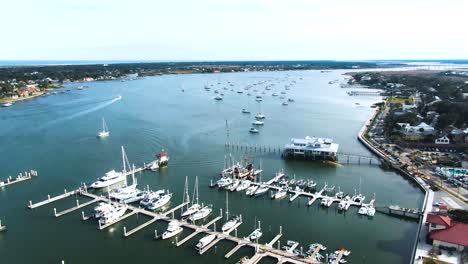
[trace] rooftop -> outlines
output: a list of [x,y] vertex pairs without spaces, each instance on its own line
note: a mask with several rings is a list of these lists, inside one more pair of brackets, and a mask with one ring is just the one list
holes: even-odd
[[468,245],[468,224],[458,223],[454,223],[453,225],[446,229],[438,231],[434,231],[431,235],[431,239],[436,240],[442,241],[458,245],[461,245],[467,247]]

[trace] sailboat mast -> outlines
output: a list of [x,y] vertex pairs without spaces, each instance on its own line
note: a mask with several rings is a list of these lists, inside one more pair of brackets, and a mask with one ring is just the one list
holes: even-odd
[[196,181],[195,179],[196,183],[196,203],[199,204],[199,199],[198,184],[198,176],[196,176]]
[[229,213],[228,210],[228,192],[226,192],[226,220],[228,220]]
[[123,168],[124,174],[126,171],[125,157],[125,153],[124,148],[125,147],[121,146],[122,154],[122,158]]

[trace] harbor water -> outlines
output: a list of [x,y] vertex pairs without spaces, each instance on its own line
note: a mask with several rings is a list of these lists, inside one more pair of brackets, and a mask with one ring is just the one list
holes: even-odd
[[[0,189],[0,218],[8,230],[0,234],[0,254],[2,263],[87,263],[235,263],[242,257],[254,254],[251,248],[243,248],[226,261],[223,256],[235,245],[229,242],[222,242],[200,257],[194,248],[201,234],[179,247],[175,247],[174,240],[154,240],[154,229],[163,232],[168,224],[164,222],[156,222],[128,238],[123,238],[123,227],[132,228],[148,219],[142,216],[133,216],[100,232],[94,220],[81,221],[81,210],[59,218],[53,217],[53,207],[60,211],[74,206],[76,199],[70,198],[32,210],[25,208],[30,200],[36,202],[47,198],[47,194],[56,195],[79,187],[82,182],[90,183],[111,169],[120,170],[122,166],[120,148],[124,146],[130,162],[138,166],[153,159],[163,148],[170,156],[169,166],[156,172],[148,171],[136,174],[140,188],[167,189],[174,193],[170,206],[176,206],[182,202],[185,177],[189,178],[189,191],[193,190],[195,176],[199,177],[200,200],[206,204],[214,204],[213,218],[225,204],[225,192],[209,188],[210,180],[218,178],[226,156],[236,160],[247,158],[263,168],[262,181],[273,177],[275,172],[283,168],[287,176],[317,181],[319,189],[325,182],[351,195],[360,188],[368,203],[375,193],[378,207],[394,204],[409,208],[421,207],[424,194],[411,182],[392,171],[387,171],[377,166],[351,164],[340,166],[318,162],[283,160],[278,154],[227,150],[224,142],[278,146],[287,144],[292,137],[316,136],[333,138],[340,145],[339,152],[371,155],[357,140],[357,133],[374,111],[370,106],[380,99],[376,97],[351,97],[338,83],[328,84],[333,80],[343,80],[343,71],[291,71],[177,75],[171,75],[143,78],[130,81],[107,81],[85,83],[89,88],[77,89],[81,84],[66,84],[67,92],[17,103],[11,107],[0,109],[0,181],[30,169],[38,170],[39,176],[27,181]],[[283,230],[282,245],[288,240],[296,240],[306,250],[309,244],[318,242],[327,246],[329,253],[340,246],[353,252],[346,260],[353,263],[409,263],[417,229],[416,222],[377,213],[373,218],[358,216],[357,207],[351,207],[346,213],[338,212],[336,203],[329,208],[320,207],[320,200],[308,208],[305,198],[300,197],[290,204],[287,198],[279,201],[270,199],[268,195],[255,198],[234,192],[229,194],[229,213],[242,215],[244,220],[238,231],[238,236],[247,236],[253,229],[256,222],[260,220],[264,235],[259,242],[268,243],[278,232],[281,225]],[[256,112],[263,112],[267,117],[258,134],[249,133]],[[100,129],[103,116],[111,133],[108,138],[98,139],[96,135]],[[253,86],[249,91],[242,89],[248,85],[267,80],[276,85],[261,95],[266,83]],[[224,100],[214,100],[214,89],[224,94]],[[285,95],[279,93],[294,79],[295,83]],[[254,101],[256,94],[264,96],[262,103]],[[287,98],[293,98],[294,102],[282,105]],[[251,114],[241,114],[243,108],[250,110]],[[210,92],[204,89],[205,85],[211,86]],[[91,205],[83,210],[91,212]],[[123,100],[114,100],[120,94]],[[185,231],[179,239],[190,232]]]

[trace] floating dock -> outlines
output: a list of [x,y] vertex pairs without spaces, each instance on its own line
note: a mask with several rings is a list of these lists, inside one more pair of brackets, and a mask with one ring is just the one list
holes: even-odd
[[1,181],[0,183],[0,187],[5,187],[11,185],[28,180],[32,179],[33,177],[37,177],[38,175],[37,171],[33,170],[28,171],[30,172],[24,172],[24,176],[21,172],[16,178],[12,178],[11,176],[8,177],[6,181]]

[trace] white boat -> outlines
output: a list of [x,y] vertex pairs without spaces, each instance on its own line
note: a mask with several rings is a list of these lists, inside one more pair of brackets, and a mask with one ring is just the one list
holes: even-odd
[[263,101],[263,100],[262,96],[256,96],[255,100],[259,102],[262,101]]
[[277,93],[273,93],[272,96],[278,96],[278,94]]
[[251,128],[250,128],[249,132],[252,133],[259,133],[259,130],[253,127]]
[[135,191],[137,186],[136,184],[133,184],[131,185],[119,188],[116,190],[109,193],[109,197],[114,199],[119,200],[126,198],[129,194],[131,194]]
[[251,185],[251,181],[247,180],[243,180],[236,189],[236,191],[242,191],[247,189]]
[[257,113],[255,117],[257,119],[264,119],[267,117],[261,113]]
[[124,215],[127,209],[127,206],[125,205],[113,205],[113,208],[112,208],[107,212],[103,214],[99,220],[99,222],[101,225],[105,225],[114,222]]
[[279,199],[283,198],[288,195],[287,194],[288,191],[287,187],[282,187],[281,189],[276,192],[273,196],[274,199]]
[[353,202],[362,203],[364,200],[365,198],[366,197],[361,194],[359,194],[354,196],[353,196],[352,200]]
[[225,232],[231,229],[240,221],[240,217],[238,216],[233,216],[230,220],[223,224],[223,226],[221,228],[222,232]]
[[217,95],[214,99],[219,101],[224,99],[223,98],[223,97],[219,95]]
[[126,204],[138,202],[142,200],[145,196],[146,192],[142,191],[136,190],[138,192],[136,192],[132,195],[127,197],[123,199],[120,201]]
[[151,202],[157,200],[160,196],[164,195],[165,191],[166,190],[159,190],[155,192],[151,191],[146,193],[145,194],[143,198],[140,202],[140,205],[144,207],[148,206]]
[[167,239],[172,237],[182,232],[183,230],[183,228],[182,228],[177,220],[174,220],[170,222],[167,229],[162,235],[162,239]]
[[263,234],[260,228],[257,228],[259,229],[256,229],[249,235],[248,239],[251,241],[255,241],[260,238]]
[[103,130],[98,133],[98,137],[102,138],[107,137],[109,136],[109,132],[106,124],[104,118],[102,118],[102,122]]
[[216,239],[216,234],[210,234],[200,239],[196,246],[196,249],[199,250],[203,249],[206,246]]
[[288,101],[287,103],[286,101],[282,103],[283,106],[287,106],[288,105]]
[[91,184],[90,187],[93,188],[97,189],[107,187],[120,182],[125,181],[126,177],[122,172],[117,172],[114,170],[112,170],[108,172],[103,176],[96,181]]
[[256,191],[254,195],[257,196],[263,195],[264,194],[268,192],[269,188],[269,186],[265,184],[262,184]]
[[227,190],[231,191],[231,192],[236,190],[236,189],[240,184],[241,181],[237,179],[233,180],[233,183],[226,188]]
[[201,209],[201,204],[200,206],[197,202],[197,204],[192,204],[186,211],[181,214],[181,217],[187,217],[196,213]]
[[373,207],[369,207],[367,211],[367,215],[372,217],[373,216],[375,215],[376,211],[377,210]]
[[[196,213],[202,208],[200,204],[199,204],[198,185],[198,176],[196,176],[195,182],[193,195],[192,200],[192,205],[189,207],[188,207],[186,211],[181,214],[181,217],[184,218],[188,217]],[[186,193],[186,197],[187,202],[189,200],[188,191],[188,187],[187,185]]]
[[122,96],[121,95],[117,96],[114,100],[117,100],[115,101],[120,100],[122,99]]
[[153,171],[157,171],[159,168],[159,163],[157,161],[153,161],[149,167],[150,170]]
[[102,202],[95,206],[94,209],[94,216],[95,218],[99,218],[103,216],[103,215],[107,213],[113,208],[112,204],[103,202]]
[[205,206],[197,212],[193,214],[189,217],[189,220],[192,222],[203,219],[207,217],[211,214],[212,210],[213,209],[209,206]]
[[2,104],[2,107],[9,107],[13,105],[13,103],[9,102]]
[[358,214],[363,215],[367,215],[368,213],[368,208],[366,206],[362,206],[358,211]]
[[254,120],[256,121],[252,122],[253,125],[264,125],[264,122],[258,120]]
[[232,182],[232,178],[228,177],[224,177],[224,176],[219,180],[217,182],[218,187],[222,188],[223,187],[230,185]]
[[147,209],[151,210],[155,210],[160,208],[167,204],[170,200],[172,197],[172,193],[168,193],[161,196],[156,200],[150,203],[147,207]]
[[253,185],[249,187],[248,186],[246,193],[246,195],[254,195],[257,190],[260,187],[257,185]]
[[246,110],[247,109],[242,109],[242,111],[241,112],[246,114],[250,114],[250,111]]

